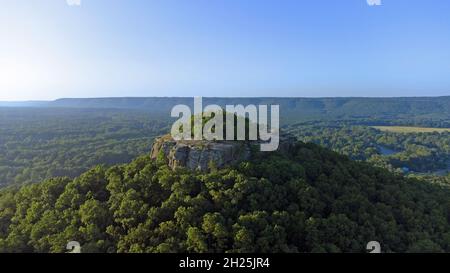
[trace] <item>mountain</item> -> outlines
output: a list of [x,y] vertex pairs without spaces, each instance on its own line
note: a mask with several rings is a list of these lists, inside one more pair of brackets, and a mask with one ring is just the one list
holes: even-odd
[[365,252],[368,241],[379,241],[383,252],[450,252],[450,185],[425,182],[396,175],[362,162],[357,162],[315,145],[297,142],[286,152],[273,152],[255,155],[239,164],[203,172],[182,168],[172,168],[163,160],[155,160],[148,154],[128,163],[107,168],[99,166],[74,179],[55,178],[39,183],[0,191],[0,252],[65,252],[68,241],[79,241],[83,252],[251,252]]
[[[251,104],[277,104],[290,111],[300,111],[306,114],[352,114],[356,115],[385,114],[400,113],[404,114],[417,113],[421,114],[440,113],[450,113],[450,96],[445,97],[414,97],[392,98],[302,98],[295,97],[289,98],[267,98],[263,97],[247,98],[203,98],[205,104],[231,105],[240,104],[246,105]],[[76,99],[60,99],[50,102],[45,106],[58,107],[106,108],[154,109],[158,111],[168,111],[175,105],[180,104],[193,105],[193,98],[161,97],[150,97],[148,98],[98,98]]]

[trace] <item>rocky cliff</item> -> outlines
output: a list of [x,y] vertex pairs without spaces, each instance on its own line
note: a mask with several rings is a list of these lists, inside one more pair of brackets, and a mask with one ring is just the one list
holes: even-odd
[[[185,167],[192,170],[208,171],[212,167],[221,168],[251,159],[252,152],[259,149],[258,142],[240,141],[205,141],[207,140],[195,141],[191,140],[175,141],[169,134],[155,139],[151,152],[151,157],[156,160],[159,157],[163,157],[172,169],[179,167]],[[296,141],[290,136],[284,136],[280,138],[280,146],[279,150],[284,151],[288,150],[290,146]]]
[[156,139],[153,145],[151,153],[151,157],[155,159],[162,155],[166,160],[171,168],[184,167],[193,170],[207,171],[213,166],[219,168],[237,163],[244,160],[248,160],[251,155],[251,147],[247,142],[229,141],[208,141],[204,140],[200,141],[175,141],[168,135]]

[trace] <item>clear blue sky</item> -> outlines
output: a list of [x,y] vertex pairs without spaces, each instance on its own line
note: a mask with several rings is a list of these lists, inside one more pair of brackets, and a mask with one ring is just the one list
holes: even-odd
[[382,0],[382,6],[369,6],[365,0],[103,0],[82,0],[81,6],[68,6],[65,0],[1,0],[0,17],[0,100],[54,99],[64,97],[151,96],[297,96],[301,97],[336,96],[423,96],[450,95],[450,0]]

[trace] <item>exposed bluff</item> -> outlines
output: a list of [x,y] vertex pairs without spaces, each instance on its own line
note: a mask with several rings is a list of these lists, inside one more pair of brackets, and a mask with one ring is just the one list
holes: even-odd
[[[173,170],[178,167],[185,167],[191,170],[207,171],[213,166],[217,168],[221,168],[239,163],[250,159],[253,153],[259,150],[259,143],[250,141],[216,141],[196,140],[198,141],[189,140],[175,141],[169,134],[155,139],[151,152],[151,158],[156,159],[162,156]],[[280,141],[279,151],[287,151],[290,146],[294,144],[295,140],[292,136],[281,136]]]

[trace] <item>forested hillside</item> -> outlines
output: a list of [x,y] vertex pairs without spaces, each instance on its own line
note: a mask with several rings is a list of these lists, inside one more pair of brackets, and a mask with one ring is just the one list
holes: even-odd
[[450,251],[450,190],[448,185],[403,178],[364,163],[354,162],[345,157],[312,144],[299,143],[287,154],[273,153],[256,157],[235,167],[203,173],[179,169],[172,171],[163,160],[152,161],[148,155],[140,157],[131,163],[108,168],[97,167],[74,179],[56,178],[17,189],[0,190],[0,252],[64,252],[68,241],[80,241],[83,252],[364,252],[367,242],[375,240],[380,242],[384,252],[433,252]]

